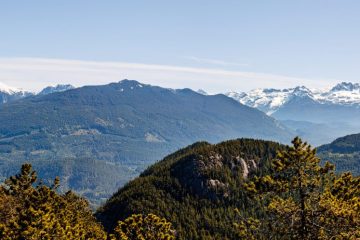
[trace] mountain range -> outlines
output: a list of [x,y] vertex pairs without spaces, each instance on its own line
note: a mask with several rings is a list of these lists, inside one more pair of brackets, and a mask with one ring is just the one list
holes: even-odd
[[71,188],[94,202],[98,202],[105,199],[119,187],[137,175],[148,166],[173,151],[197,141],[205,140],[212,143],[240,137],[248,137],[274,140],[286,143],[295,135],[280,123],[259,110],[246,106],[222,94],[206,96],[188,89],[177,90],[142,84],[136,81],[124,80],[120,82],[101,86],[88,86],[44,95],[38,94],[15,101],[0,105],[0,176],[4,178],[15,173],[23,162],[30,162],[44,174],[41,178],[52,179],[56,176],[61,176],[62,186],[66,189]]
[[248,106],[255,107],[278,120],[298,135],[308,140],[315,145],[320,145],[329,142],[338,137],[349,134],[360,132],[360,97],[360,84],[343,82],[327,90],[310,89],[302,86],[286,89],[256,89],[246,93],[229,92],[225,94]]
[[304,86],[299,86],[294,88],[282,89],[255,89],[247,93],[243,92],[238,93],[236,92],[228,92],[226,95],[233,98],[246,105],[257,108],[270,115],[271,115],[278,111],[289,103],[295,99],[307,99],[315,102],[319,104],[328,104],[344,106],[349,106],[360,107],[360,84],[358,83],[342,82],[331,88],[323,90],[317,89],[310,89]]
[[[62,85],[46,88],[38,93],[30,93],[2,86],[2,92],[7,98],[0,106],[0,181],[16,173],[24,162],[31,163],[45,184],[60,175],[61,191],[71,189],[89,199],[94,207],[104,203],[95,214],[109,232],[121,220],[133,214],[144,214],[153,213],[170,221],[175,228],[178,239],[238,239],[238,233],[233,224],[240,219],[235,209],[246,214],[261,214],[243,188],[244,181],[270,172],[271,160],[275,158],[278,151],[286,148],[285,144],[298,133],[308,136],[313,141],[322,137],[324,142],[332,135],[341,134],[347,126],[355,127],[358,105],[355,95],[359,88],[357,84],[342,83],[322,94],[304,87],[298,87],[291,90],[260,90],[262,98],[282,103],[273,111],[260,110],[242,103],[240,99],[234,100],[235,94],[208,95],[202,89],[196,92],[190,89],[169,89],[144,84],[130,79],[106,85],[75,88],[70,85]],[[355,175],[360,175],[360,134],[354,134],[332,140],[317,148],[317,155],[324,161],[335,163],[337,172],[351,171]],[[319,96],[331,96],[330,92],[352,96],[348,102],[322,100]]]

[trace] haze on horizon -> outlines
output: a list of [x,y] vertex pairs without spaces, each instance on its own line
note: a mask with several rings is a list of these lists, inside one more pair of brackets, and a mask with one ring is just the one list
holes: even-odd
[[330,87],[341,81],[359,82],[358,64],[360,59],[360,30],[357,26],[359,19],[360,2],[347,0],[343,1],[309,0],[297,2],[271,0],[265,2],[243,1],[183,1],[179,2],[159,1],[133,1],[121,2],[113,0],[102,2],[80,0],[76,1],[65,0],[57,3],[45,1],[27,2],[16,0],[1,3],[0,12],[0,27],[2,35],[0,41],[0,82],[15,87],[36,91],[48,85],[71,83],[76,86],[105,84],[111,82],[116,82],[126,78],[164,87],[203,89],[211,93],[225,92],[230,90],[245,91],[255,88],[283,88],[304,85],[311,88]]

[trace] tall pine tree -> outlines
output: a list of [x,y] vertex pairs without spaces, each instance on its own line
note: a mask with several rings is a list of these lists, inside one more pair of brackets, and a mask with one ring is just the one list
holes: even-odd
[[242,217],[236,225],[239,231],[239,235],[243,237],[250,234],[253,238],[260,239],[328,239],[332,237],[348,239],[357,239],[359,235],[359,178],[353,178],[349,172],[337,178],[334,173],[334,166],[328,163],[323,166],[320,165],[320,160],[316,155],[316,150],[296,136],[292,142],[292,146],[288,146],[286,150],[278,152],[276,159],[272,163],[270,174],[261,177],[257,177],[251,182],[244,185],[252,194],[259,210],[262,214],[256,218],[248,218]]

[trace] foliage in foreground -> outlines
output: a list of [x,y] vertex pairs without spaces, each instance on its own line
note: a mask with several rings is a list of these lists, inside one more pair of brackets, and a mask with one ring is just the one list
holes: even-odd
[[336,178],[334,174],[334,166],[328,163],[320,167],[320,159],[316,157],[316,151],[308,144],[302,142],[300,138],[295,138],[291,147],[279,152],[272,165],[273,173],[260,177],[256,177],[250,182],[245,185],[253,197],[259,211],[263,213],[261,217],[250,217],[246,218],[239,212],[241,220],[236,224],[240,237],[250,239],[349,239],[360,239],[360,177],[355,178],[349,173],[344,173]]
[[1,239],[106,239],[106,235],[101,225],[94,218],[86,200],[79,197],[72,192],[68,192],[62,195],[56,193],[59,182],[56,178],[53,186],[49,187],[40,183],[36,184],[36,173],[29,164],[24,164],[21,169],[21,173],[6,180],[4,185],[0,187],[1,200],[0,201],[0,233]]
[[128,218],[124,221],[120,221],[114,231],[115,232],[112,236],[113,240],[117,239],[126,240],[175,240],[175,232],[172,228],[170,223],[169,223],[164,219],[157,216],[153,214],[148,214],[146,217],[140,214],[136,214]]
[[71,192],[63,194],[58,194],[56,190],[59,185],[58,179],[55,179],[53,186],[49,187],[37,182],[37,177],[30,164],[24,164],[21,169],[21,173],[6,180],[4,184],[0,186],[0,239],[32,239],[36,240],[41,239],[71,239],[102,240],[100,239],[123,240],[154,239],[163,240],[174,239],[174,232],[171,228],[171,225],[165,220],[153,215],[146,216],[138,215],[133,216],[123,222],[119,222],[115,230],[115,234],[108,236],[101,224],[97,222],[86,200]]

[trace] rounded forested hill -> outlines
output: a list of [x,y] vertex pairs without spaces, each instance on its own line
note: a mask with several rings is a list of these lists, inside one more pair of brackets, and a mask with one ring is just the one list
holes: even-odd
[[323,146],[319,147],[319,151],[329,151],[335,153],[347,153],[360,152],[360,134],[351,134],[353,135],[348,135],[337,139],[331,143]]
[[253,174],[260,174],[267,171],[270,160],[276,156],[276,152],[284,146],[274,142],[248,139],[238,139],[214,145],[204,142],[196,143],[169,156],[149,168],[137,178],[129,183],[110,198],[107,202],[96,214],[108,230],[113,229],[116,223],[135,213],[140,213],[144,214],[153,213],[165,218],[173,224],[179,239],[236,239],[233,224],[236,220],[235,207],[243,211],[250,211],[252,204],[243,193],[241,187],[242,182]]
[[318,154],[321,159],[325,161],[329,161],[335,164],[337,172],[351,171],[355,175],[360,176],[360,134],[352,134],[336,139],[332,143],[321,146],[318,149]]

